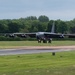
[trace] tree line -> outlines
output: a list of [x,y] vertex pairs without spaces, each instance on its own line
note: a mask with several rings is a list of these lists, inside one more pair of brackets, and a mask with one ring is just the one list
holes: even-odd
[[17,32],[21,33],[36,32],[46,32],[44,31],[49,32],[51,31],[51,28],[54,21],[55,25],[55,32],[58,33],[67,33],[65,34],[70,33],[75,33],[75,19],[68,21],[63,21],[59,19],[60,20],[50,20],[47,16],[43,15],[39,16],[38,18],[35,16],[30,16],[25,18],[13,19],[4,19],[0,20],[0,33],[19,33]]

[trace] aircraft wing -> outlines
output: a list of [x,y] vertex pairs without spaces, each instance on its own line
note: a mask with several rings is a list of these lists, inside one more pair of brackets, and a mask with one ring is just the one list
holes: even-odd
[[63,35],[69,38],[75,38],[75,34],[65,34]]
[[36,33],[14,33],[14,35],[18,36],[22,36],[34,38],[36,37]]
[[44,36],[47,38],[64,38],[64,35],[63,34],[53,33],[44,33]]
[[25,33],[25,35],[31,37],[31,38],[35,38],[36,37],[36,33]]

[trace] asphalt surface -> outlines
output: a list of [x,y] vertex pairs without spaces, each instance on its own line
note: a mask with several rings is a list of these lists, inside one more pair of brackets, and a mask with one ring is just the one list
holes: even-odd
[[63,49],[49,49],[51,50],[47,49],[49,50],[43,49],[45,50],[39,49],[40,50],[36,49],[35,50],[29,49],[30,50],[22,49],[0,49],[0,56],[3,55],[11,55],[24,54],[28,54],[39,53],[52,52],[57,52],[66,51],[70,51],[72,49],[65,49],[67,50]]

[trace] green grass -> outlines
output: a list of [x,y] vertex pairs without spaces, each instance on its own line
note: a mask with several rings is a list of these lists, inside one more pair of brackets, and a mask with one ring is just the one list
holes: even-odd
[[75,41],[52,41],[52,43],[39,43],[36,41],[0,41],[0,48],[13,48],[17,46],[60,46],[71,45],[75,45]]
[[75,51],[71,51],[67,52],[57,52],[55,56],[51,56],[53,55],[50,53],[46,53],[34,54],[20,55],[6,56],[0,56],[0,75],[75,75]]

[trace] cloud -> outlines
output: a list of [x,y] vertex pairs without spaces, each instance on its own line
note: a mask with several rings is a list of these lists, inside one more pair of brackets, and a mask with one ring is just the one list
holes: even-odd
[[[33,11],[19,12],[10,12],[12,13],[9,12],[5,14],[3,12],[1,16],[0,14],[0,18],[5,18],[6,16],[6,19],[11,19],[15,18],[15,19],[23,17],[21,18],[24,18],[30,16],[34,16],[39,17],[40,15],[44,15],[48,16],[51,21],[51,19],[55,20],[59,19],[64,20],[70,20],[74,19],[75,15],[75,11],[68,11],[70,10],[64,11],[44,11],[40,10],[42,11]],[[8,17],[7,18],[7,16],[8,16]]]
[[75,14],[74,8],[75,10],[75,0],[1,0],[0,3],[0,17],[1,19],[8,18],[17,18],[31,16],[37,16],[37,17],[41,15],[46,15],[51,19],[58,19],[69,20],[74,18],[75,16],[74,12]]

